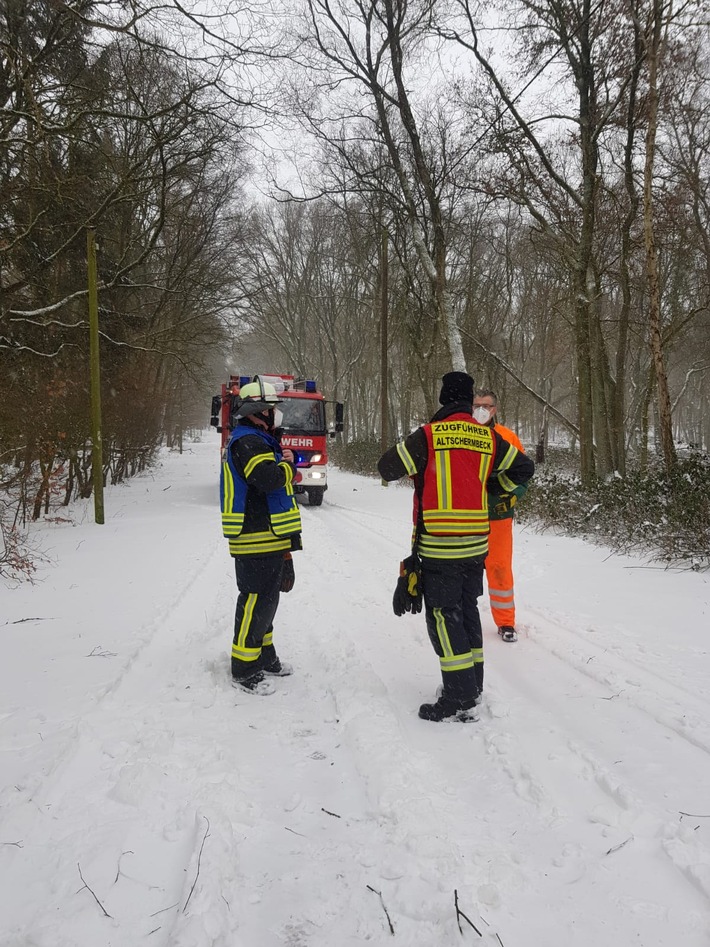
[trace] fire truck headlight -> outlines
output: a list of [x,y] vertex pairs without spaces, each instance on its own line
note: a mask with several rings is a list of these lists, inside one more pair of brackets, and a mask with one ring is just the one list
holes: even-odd
[[312,455],[310,459],[311,463],[317,463],[321,462],[322,458],[322,454],[318,453],[316,453]]
[[311,473],[312,478],[315,479],[319,479],[323,477],[322,473],[318,471],[316,471]]

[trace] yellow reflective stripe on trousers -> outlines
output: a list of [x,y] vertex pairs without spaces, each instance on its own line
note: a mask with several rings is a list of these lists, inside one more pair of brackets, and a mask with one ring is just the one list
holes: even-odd
[[448,657],[440,657],[440,666],[442,672],[448,672],[466,670],[474,667],[474,658],[472,652],[466,652],[465,654]]
[[472,664],[479,664],[484,662],[483,648],[473,648],[472,651]]
[[444,656],[453,657],[453,650],[449,638],[444,617],[440,608],[433,608],[433,613],[437,634]]
[[411,455],[407,449],[403,441],[396,445],[397,452],[405,468],[406,473],[410,476],[414,476],[417,471],[416,466]]
[[271,631],[266,633],[263,639],[263,647],[271,646],[273,643],[273,631]]
[[240,660],[248,662],[256,660],[260,654],[261,648],[247,648],[245,644],[247,636],[249,632],[258,596],[256,593],[248,593],[239,629],[237,635],[237,640],[232,647],[232,656]]

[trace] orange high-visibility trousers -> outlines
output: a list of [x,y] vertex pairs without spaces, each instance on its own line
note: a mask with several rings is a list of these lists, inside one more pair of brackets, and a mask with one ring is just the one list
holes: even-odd
[[497,627],[515,626],[514,584],[512,568],[513,542],[513,517],[509,518],[490,521],[489,551],[485,561],[485,568],[492,615]]

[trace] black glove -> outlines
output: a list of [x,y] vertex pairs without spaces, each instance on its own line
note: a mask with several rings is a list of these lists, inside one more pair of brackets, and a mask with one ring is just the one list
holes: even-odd
[[393,598],[393,610],[395,615],[400,616],[407,612],[418,614],[422,609],[422,596],[421,565],[417,556],[413,554],[400,562],[400,575],[398,579]]
[[282,576],[281,580],[280,591],[286,593],[290,592],[293,588],[295,583],[295,572],[292,557],[290,553],[285,553],[284,558]]

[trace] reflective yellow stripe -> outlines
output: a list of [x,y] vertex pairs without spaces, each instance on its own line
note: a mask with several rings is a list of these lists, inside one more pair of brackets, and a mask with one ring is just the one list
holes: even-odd
[[484,663],[483,648],[473,648],[472,651],[472,663],[477,664]]
[[247,480],[257,465],[265,461],[270,461],[275,462],[275,455],[271,452],[260,454],[250,459],[244,467],[244,476]]
[[474,665],[474,658],[471,651],[461,655],[454,655],[450,657],[440,657],[440,665],[442,672],[460,671],[472,668]]
[[[450,509],[452,502],[450,451],[437,451],[435,455],[435,463],[437,486],[437,496],[439,509]],[[425,511],[425,518],[428,511]]]
[[261,648],[240,648],[233,644],[231,653],[233,658],[246,662],[252,662],[258,659],[261,652]]
[[436,510],[424,510],[423,518],[427,531],[435,534],[450,533],[464,537],[470,534],[489,533],[489,522],[487,514],[481,510]]
[[445,657],[453,657],[453,650],[449,638],[444,617],[440,608],[434,608],[433,613],[437,635]]
[[289,537],[283,539],[273,536],[271,540],[261,540],[257,542],[250,542],[247,538],[229,539],[229,550],[231,555],[262,555],[270,553],[290,551],[291,547],[291,541]]
[[[254,610],[257,600],[257,593],[249,593],[247,597],[241,622],[237,636],[237,641],[234,643],[232,653],[234,654],[235,650],[240,653],[247,653],[245,646],[246,638],[248,634]],[[249,658],[244,658],[244,660],[249,660]]]
[[482,492],[483,511],[488,511],[488,502],[487,491],[485,487],[489,474],[492,457],[492,454],[482,454],[481,456],[479,468],[479,478],[484,488]]
[[405,468],[406,473],[410,476],[414,476],[417,472],[416,466],[412,457],[406,447],[403,441],[396,445],[397,452]]
[[513,492],[517,485],[509,478],[503,473],[498,473],[498,479],[499,483],[504,490],[508,492]]
[[227,462],[223,462],[223,478],[224,500],[224,507],[225,515],[232,511],[234,500],[234,483],[231,471]]
[[288,492],[288,487],[290,486],[294,476],[292,467],[288,462],[284,461],[279,462],[279,466],[283,469],[286,475],[286,481],[285,486]]
[[427,534],[423,534],[419,537],[418,550],[423,557],[434,559],[460,559],[485,556],[488,550],[488,535],[463,537],[455,536],[431,536]]
[[271,646],[273,643],[273,631],[265,634],[263,641],[263,647]]
[[513,491],[516,486],[503,472],[511,466],[517,455],[518,451],[513,445],[510,444],[500,464],[496,466],[495,470],[500,484],[507,492]]

